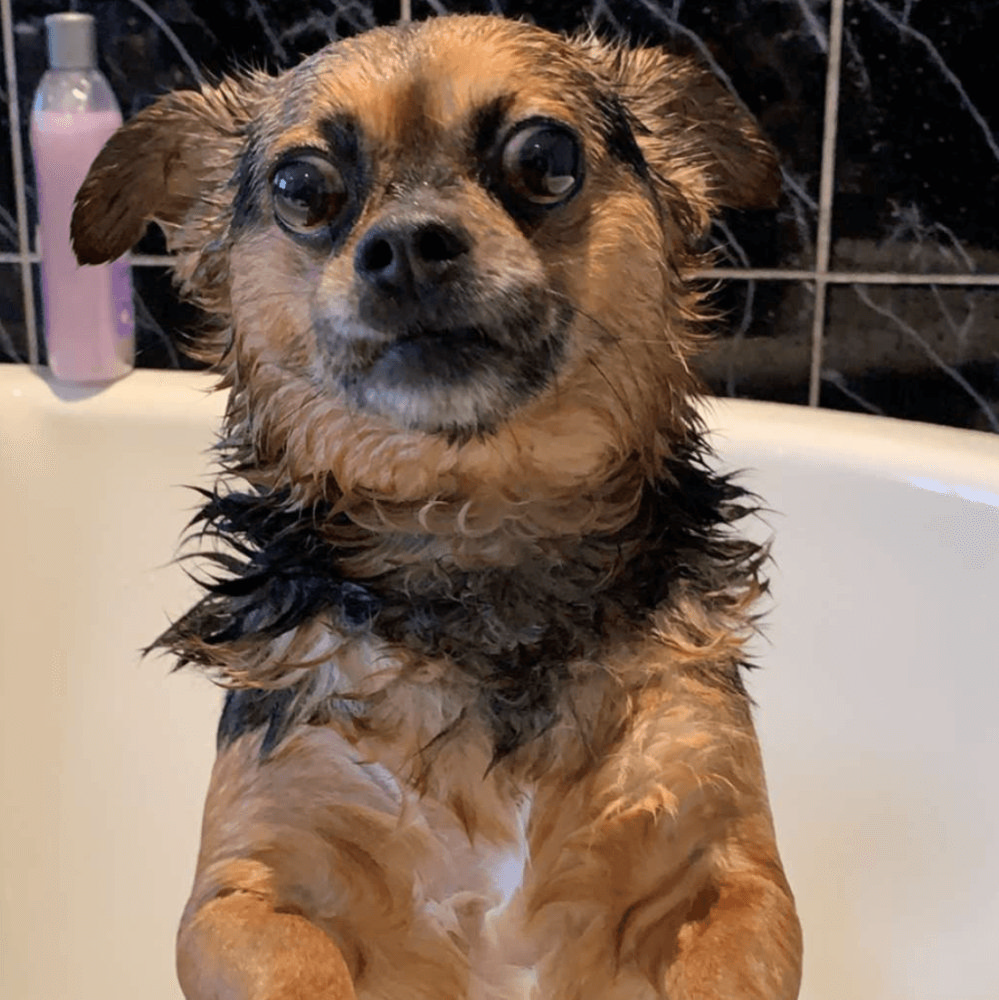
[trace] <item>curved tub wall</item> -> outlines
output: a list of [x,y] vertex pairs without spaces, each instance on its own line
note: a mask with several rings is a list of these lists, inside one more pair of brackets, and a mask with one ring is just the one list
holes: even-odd
[[[746,469],[744,480],[766,499],[775,533],[772,610],[756,656],[763,667],[751,679],[782,850],[806,932],[806,973],[801,1000],[994,1000],[999,994],[999,802],[995,789],[999,747],[996,613],[999,608],[999,437],[762,403],[715,404],[709,417],[724,464]],[[0,367],[0,541],[4,570],[0,580],[0,878],[0,995],[17,1000],[163,1000],[180,997],[173,976],[173,936],[193,870],[219,697],[207,682],[186,673],[169,676],[165,659],[139,660],[137,651],[193,598],[194,587],[170,560],[194,500],[179,484],[205,483],[206,457],[222,402],[202,376],[140,372],[94,397],[66,401],[25,368]]]
[[801,1000],[984,1000],[999,997],[999,811],[996,771],[999,760],[997,617],[999,610],[999,438],[925,425],[756,404],[728,405],[718,409],[718,446],[726,461],[757,470],[744,477],[774,512],[767,517],[774,530],[773,610],[757,650],[762,669],[750,679],[782,850],[806,933],[806,977]]

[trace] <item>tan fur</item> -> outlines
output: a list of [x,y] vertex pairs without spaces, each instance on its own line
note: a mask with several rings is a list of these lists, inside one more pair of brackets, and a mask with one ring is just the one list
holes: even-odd
[[[655,49],[627,51],[590,38],[564,40],[523,24],[485,17],[457,17],[375,32],[329,47],[279,78],[252,76],[164,99],[121,129],[98,158],[79,196],[72,232],[81,260],[95,262],[121,254],[155,218],[176,253],[176,279],[214,324],[194,349],[214,365],[231,396],[222,445],[228,466],[264,496],[282,490],[286,510],[317,518],[316,534],[336,547],[349,580],[384,580],[417,597],[459,573],[600,560],[607,580],[642,552],[644,538],[627,535],[649,482],[664,475],[695,423],[690,359],[700,339],[704,308],[689,273],[703,261],[697,247],[718,208],[766,205],[778,189],[774,156],[745,111],[697,66]],[[325,611],[277,635],[188,639],[183,653],[230,686],[289,690],[300,723],[268,754],[259,727],[221,747],[208,795],[197,878],[179,933],[178,969],[186,997],[258,1000],[794,1000],[800,975],[801,934],[778,856],[748,700],[735,679],[761,586],[751,564],[734,580],[720,566],[695,584],[680,578],[642,626],[609,614],[593,647],[565,664],[555,725],[499,759],[478,709],[479,679],[448,661],[343,625]],[[573,306],[563,353],[545,387],[507,408],[489,381],[386,396],[387,403],[358,404],[336,388],[344,369],[378,356],[384,335],[363,319],[355,253],[367,233],[412,219],[442,219],[469,232],[466,322],[502,332],[506,311],[529,302],[540,333],[557,330],[561,305]],[[346,114],[361,122],[368,176],[364,201],[340,245],[326,255],[310,251],[260,213],[236,226],[240,197],[266,198],[267,180],[246,178],[292,149],[317,146],[331,116]],[[500,100],[505,122],[540,117],[562,122],[582,139],[586,174],[577,194],[536,223],[519,220],[490,195],[470,162],[473,112]],[[599,95],[610,93],[627,111],[648,175],[609,148]],[[469,434],[427,432],[428,415],[487,409],[502,415]],[[620,544],[579,546],[619,532]]]

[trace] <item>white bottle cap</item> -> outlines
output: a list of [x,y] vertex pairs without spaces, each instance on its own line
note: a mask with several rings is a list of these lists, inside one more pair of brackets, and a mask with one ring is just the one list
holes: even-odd
[[49,65],[53,69],[61,70],[74,69],[90,69],[95,67],[97,58],[94,19],[92,15],[81,13],[67,12],[45,16],[47,33]]

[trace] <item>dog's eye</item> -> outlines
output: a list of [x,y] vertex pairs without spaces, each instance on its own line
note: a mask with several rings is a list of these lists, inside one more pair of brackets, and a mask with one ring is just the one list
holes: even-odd
[[347,199],[346,186],[340,172],[328,161],[318,156],[306,155],[281,163],[273,173],[271,181],[273,205],[278,221],[293,232],[305,234],[311,233],[331,222],[342,210]]
[[509,138],[502,152],[502,166],[505,183],[515,194],[537,205],[554,205],[566,200],[577,190],[581,174],[581,152],[578,138],[565,127],[552,123],[525,125]]

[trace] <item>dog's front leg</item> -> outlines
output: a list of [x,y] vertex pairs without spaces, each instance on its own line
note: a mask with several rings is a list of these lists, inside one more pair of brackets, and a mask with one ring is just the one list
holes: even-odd
[[[666,676],[663,683],[632,693],[617,736],[583,781],[568,772],[547,774],[535,801],[531,837],[532,878],[525,900],[537,939],[550,942],[539,961],[542,995],[551,1000],[796,1000],[801,968],[801,935],[793,900],[777,851],[756,738],[744,695],[693,676]],[[563,755],[571,767],[573,753]]]
[[387,917],[411,891],[408,884],[395,884],[385,872],[401,805],[388,780],[374,781],[344,738],[324,727],[309,727],[292,734],[271,753],[261,753],[262,731],[246,733],[222,748],[215,763],[207,796],[195,883],[178,934],[178,975],[187,1000],[354,1000],[354,979],[365,964],[364,949],[373,927],[385,927]]
[[[347,857],[352,842],[342,828],[350,823],[349,810],[337,808],[336,786],[341,783],[349,790],[361,780],[351,773],[347,746],[334,733],[318,730],[306,736],[293,736],[269,755],[261,755],[260,732],[245,734],[221,749],[215,764],[207,796],[195,885],[181,921],[177,945],[178,977],[187,1000],[353,1000],[352,967],[357,965],[355,954],[345,958],[340,946],[354,940],[341,908],[363,888]],[[390,812],[392,804],[374,802],[370,789],[352,789],[375,817]],[[334,932],[342,927],[345,936],[338,941]]]
[[189,1000],[351,1000],[355,997],[405,997],[409,1000],[466,1000],[469,963],[453,920],[438,919],[433,905],[435,880],[447,882],[455,859],[428,824],[415,794],[386,767],[376,763],[330,726],[297,727],[270,753],[261,754],[262,730],[243,735],[222,749],[216,761],[208,793],[195,884],[181,924],[178,942],[178,965],[182,986]]
[[178,938],[178,977],[187,1000],[354,1000],[355,995],[347,965],[339,949],[327,935],[300,913],[276,910],[271,901],[251,891],[235,890],[213,897],[183,922]]
[[721,869],[685,914],[677,932],[675,956],[665,971],[666,996],[674,1000],[796,1000],[801,979],[801,934],[792,898],[775,854],[750,860],[739,846],[729,850],[740,858],[737,869]]

